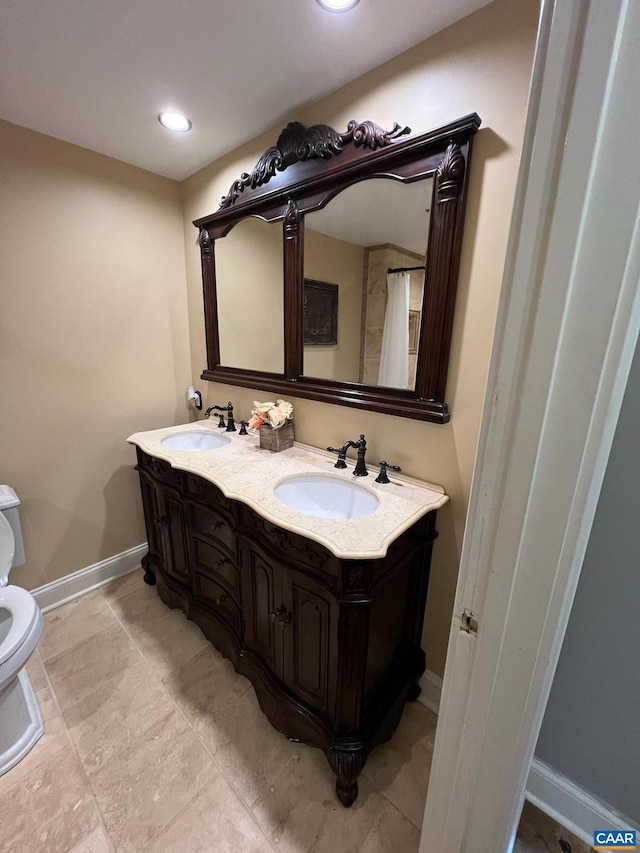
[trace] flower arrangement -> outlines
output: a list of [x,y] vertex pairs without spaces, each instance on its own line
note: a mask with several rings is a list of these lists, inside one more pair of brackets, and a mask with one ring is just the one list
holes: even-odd
[[293,407],[291,403],[285,400],[279,399],[274,403],[270,401],[262,403],[254,400],[254,407],[251,411],[251,418],[248,425],[250,429],[257,429],[264,424],[276,430],[293,420]]

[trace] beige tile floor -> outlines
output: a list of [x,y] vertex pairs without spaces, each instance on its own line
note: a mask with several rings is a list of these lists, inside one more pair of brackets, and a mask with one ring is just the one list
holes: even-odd
[[[181,613],[167,609],[137,571],[45,615],[43,637],[27,668],[45,720],[45,734],[24,760],[0,779],[0,851],[19,853],[87,853],[163,851],[187,853],[416,853],[437,719],[420,703],[408,704],[393,740],[373,752],[360,778],[360,796],[348,811],[335,800],[333,775],[323,755],[316,749],[290,743],[272,728],[260,711],[252,688]],[[551,846],[540,846],[535,827],[528,826],[517,853],[563,850],[547,826]]]

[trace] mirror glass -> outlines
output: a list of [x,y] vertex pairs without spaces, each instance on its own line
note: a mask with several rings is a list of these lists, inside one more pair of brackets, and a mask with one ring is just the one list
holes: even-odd
[[217,241],[215,248],[215,263],[220,351],[220,362],[222,366],[277,373],[284,373],[284,302],[283,279],[283,242],[281,222],[268,223],[261,219],[250,217],[240,221],[224,238]]
[[362,181],[347,188],[332,199],[324,208],[306,215],[304,237],[305,318],[304,376],[345,382],[399,388],[414,389],[424,285],[424,272],[433,184],[432,179],[406,184],[394,180],[377,178]]

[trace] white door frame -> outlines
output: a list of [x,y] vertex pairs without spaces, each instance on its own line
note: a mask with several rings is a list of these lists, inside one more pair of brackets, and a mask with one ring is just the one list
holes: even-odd
[[[454,610],[420,853],[503,853],[511,850],[523,802],[525,784],[575,592],[640,326],[640,156],[639,61],[640,3],[634,0],[544,0],[542,11],[523,152]],[[472,611],[479,624],[477,633],[460,631],[462,609]]]

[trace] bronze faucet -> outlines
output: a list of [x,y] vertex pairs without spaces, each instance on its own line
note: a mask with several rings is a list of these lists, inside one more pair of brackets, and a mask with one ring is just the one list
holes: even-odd
[[226,406],[213,405],[207,408],[204,417],[209,418],[212,411],[227,412],[227,421],[225,425],[224,414],[215,415],[220,418],[219,428],[226,428],[226,432],[231,432],[236,431],[236,428],[233,416],[233,406],[230,400]]
[[357,448],[357,461],[353,472],[354,476],[368,476],[368,472],[365,463],[366,446],[365,435],[361,434],[358,442],[350,441],[345,442],[341,448],[327,447],[328,452],[338,452],[338,459],[334,466],[335,468],[343,469],[347,467],[346,460],[346,454],[349,447]]

